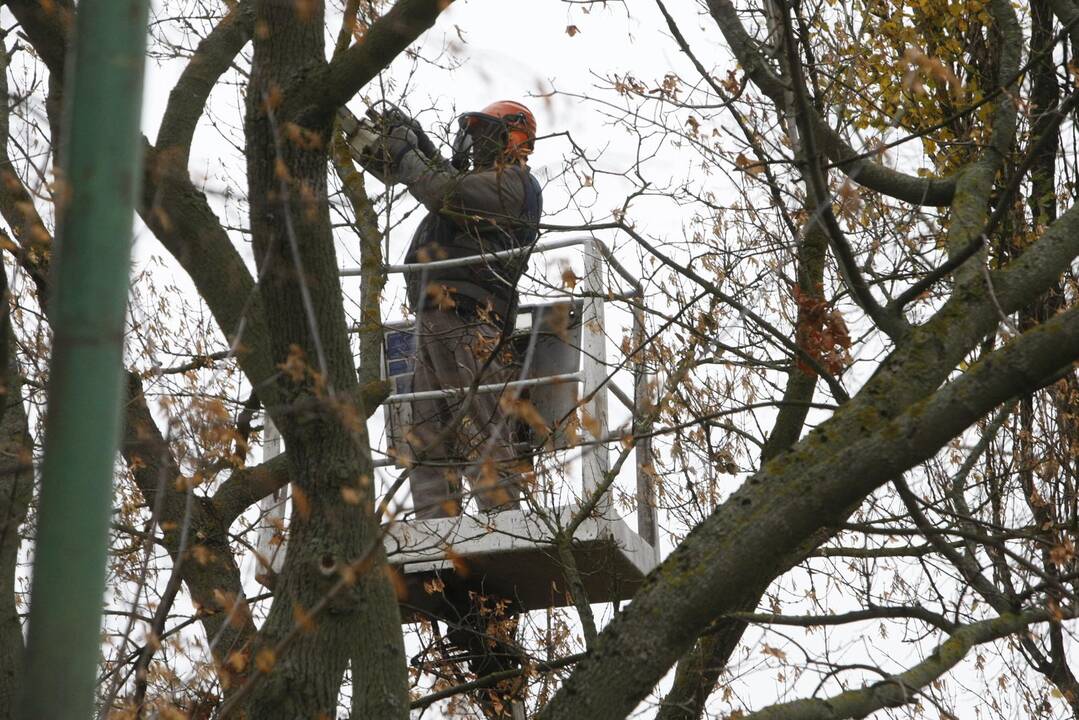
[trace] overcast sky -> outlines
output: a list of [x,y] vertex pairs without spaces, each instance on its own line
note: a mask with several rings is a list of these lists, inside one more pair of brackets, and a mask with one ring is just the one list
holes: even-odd
[[[613,172],[625,170],[635,157],[638,139],[610,125],[599,104],[586,102],[551,91],[619,101],[616,95],[595,90],[605,76],[630,73],[653,86],[672,68],[694,75],[670,38],[653,2],[632,1],[633,18],[620,3],[589,8],[551,0],[457,0],[422,39],[422,56],[434,57],[444,45],[462,66],[454,70],[421,62],[411,79],[408,104],[429,128],[450,121],[456,112],[480,109],[495,99],[512,99],[526,103],[537,115],[540,135],[568,130],[590,154],[604,150],[597,165]],[[213,191],[243,194],[243,159],[204,118],[192,150],[191,169]],[[722,74],[733,67],[713,23],[698,18],[695,3],[670,3],[681,7],[680,26],[703,62]],[[604,175],[581,197],[587,207],[545,217],[548,222],[580,222],[582,213],[601,220],[623,202],[628,185]],[[149,65],[143,125],[152,138],[172,85],[183,66],[183,61]],[[654,236],[679,236],[687,219],[682,210],[657,200],[633,218]],[[560,173],[569,148],[564,138],[539,142],[531,163],[541,177]],[[668,151],[649,167],[661,181],[693,172],[683,154]],[[235,125],[242,121],[236,91],[225,88],[212,96],[211,113]],[[135,257],[141,262],[164,253],[145,229],[141,230]],[[392,234],[390,261],[400,261],[412,227],[407,222]],[[246,225],[234,202],[229,212],[221,195],[210,195],[228,224]],[[412,67],[407,57],[400,57],[381,80],[401,82]],[[565,204],[566,189],[553,183],[545,194],[547,210],[556,210]],[[873,644],[873,638],[853,632],[842,638],[854,648]],[[759,633],[749,632],[742,653],[758,654]],[[729,187],[719,175],[712,190],[722,197]],[[918,654],[893,642],[891,648],[897,657]],[[823,635],[806,641],[807,648],[826,641]],[[236,235],[237,246],[250,257],[241,235]],[[364,108],[358,99],[349,104],[358,115]],[[335,34],[339,18],[329,19],[331,34]],[[617,422],[617,403],[612,402],[612,420]],[[372,429],[377,437],[380,422],[376,416]],[[356,264],[343,254],[341,265]],[[387,312],[393,314],[394,301],[387,302]],[[609,618],[609,607],[600,612]]]

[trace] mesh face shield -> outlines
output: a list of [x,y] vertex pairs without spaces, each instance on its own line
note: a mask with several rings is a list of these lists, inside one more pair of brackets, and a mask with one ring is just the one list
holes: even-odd
[[494,126],[498,128],[498,142],[503,151],[507,148],[511,135],[511,129],[519,126],[523,126],[526,118],[523,114],[500,117],[481,112],[469,112],[461,115],[457,120],[458,128],[452,144],[452,154],[451,163],[455,169],[462,171],[468,170],[473,161],[473,152],[475,148],[475,141],[473,134],[478,128]]
[[451,163],[454,168],[460,171],[466,171],[469,167],[471,160],[471,153],[473,142],[471,135],[471,128],[464,115],[458,121],[458,127],[452,143],[452,152]]

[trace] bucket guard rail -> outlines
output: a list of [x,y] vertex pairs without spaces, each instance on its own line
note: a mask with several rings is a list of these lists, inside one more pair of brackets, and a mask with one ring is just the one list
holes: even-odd
[[[520,307],[517,342],[534,344],[528,376],[511,382],[422,392],[411,391],[415,331],[408,322],[388,323],[384,336],[382,373],[394,386],[385,402],[387,450],[375,459],[375,466],[392,467],[402,453],[413,400],[516,389],[525,392],[556,434],[546,442],[559,450],[579,446],[582,498],[596,495],[611,471],[609,446],[619,440],[608,431],[608,391],[630,410],[635,427],[639,409],[647,404],[649,381],[640,351],[644,338],[643,289],[638,277],[628,271],[601,241],[588,235],[539,241],[527,250],[514,249],[462,258],[383,266],[388,274],[403,274],[482,263],[526,253],[536,254],[572,247],[583,247],[584,274],[567,300]],[[570,604],[555,542],[557,527],[568,522],[579,510],[578,504],[543,509],[542,515],[522,509],[426,520],[397,520],[386,525],[385,545],[390,563],[400,570],[408,592],[401,605],[405,622],[438,616],[445,597],[433,596],[430,588],[465,584],[462,562],[473,580],[482,577],[484,589],[512,600],[521,611]],[[649,437],[636,440],[636,533],[619,516],[606,490],[588,517],[576,527],[571,547],[591,603],[629,599],[660,557]],[[631,300],[633,351],[628,363],[634,377],[631,393],[617,386],[607,361],[604,304],[611,299]],[[579,424],[584,440],[570,443],[556,428],[579,409],[590,419]],[[628,292],[608,292],[605,267],[629,284]],[[283,515],[283,499],[271,497],[262,501],[269,514]],[[264,458],[277,453],[276,433],[268,426]],[[360,268],[341,269],[341,277],[359,277]],[[555,316],[570,326],[552,331],[550,324]]]

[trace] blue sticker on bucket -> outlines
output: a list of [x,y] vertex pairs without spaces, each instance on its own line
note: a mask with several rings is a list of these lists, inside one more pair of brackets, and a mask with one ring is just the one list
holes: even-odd
[[391,377],[413,372],[413,362],[411,358],[404,359],[392,360],[387,364],[387,374]]
[[397,331],[386,334],[386,350],[387,358],[391,360],[405,358],[410,358],[414,353],[414,335],[409,331]]

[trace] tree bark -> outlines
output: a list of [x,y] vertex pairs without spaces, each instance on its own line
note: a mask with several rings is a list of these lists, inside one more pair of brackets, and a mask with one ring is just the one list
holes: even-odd
[[[260,276],[259,293],[266,315],[273,363],[293,370],[279,374],[277,386],[285,405],[272,413],[287,446],[295,509],[285,563],[275,589],[275,598],[255,652],[265,675],[246,703],[249,717],[282,718],[333,716],[341,679],[350,657],[363,658],[354,671],[353,702],[366,717],[405,718],[408,713],[407,677],[397,601],[388,578],[374,506],[373,468],[348,338],[327,202],[327,152],[332,115],[313,126],[303,126],[282,111],[298,87],[325,67],[322,4],[282,4],[270,0],[256,3],[256,33],[246,121],[247,155],[252,238]],[[356,583],[331,598],[328,608],[298,635],[292,632],[302,614],[326,597],[342,573],[354,573]],[[349,505],[341,495],[349,487],[361,501]],[[275,655],[289,637],[287,653]]]
[[[0,720],[13,719],[21,684],[24,647],[22,629],[16,599],[15,577],[21,540],[20,527],[25,519],[32,494],[33,482],[32,458],[33,448],[22,398],[18,369],[15,363],[13,339],[5,321],[3,331],[8,347],[6,372],[0,401],[3,405],[3,414],[0,420]],[[5,291],[1,310],[7,319],[7,300]]]
[[[699,629],[717,617],[736,610],[752,593],[759,593],[788,566],[813,534],[844,521],[847,510],[881,483],[932,456],[946,442],[1001,402],[1040,387],[1079,356],[1079,310],[1071,310],[1024,334],[1008,346],[989,355],[962,376],[892,418],[867,405],[862,395],[874,396],[890,373],[886,369],[858,396],[788,452],[766,465],[687,538],[648,578],[630,606],[605,629],[590,656],[578,666],[539,717],[545,720],[586,717],[596,720],[619,720],[627,716],[662,676],[672,662],[693,643]],[[912,389],[895,387],[896,395]]]

